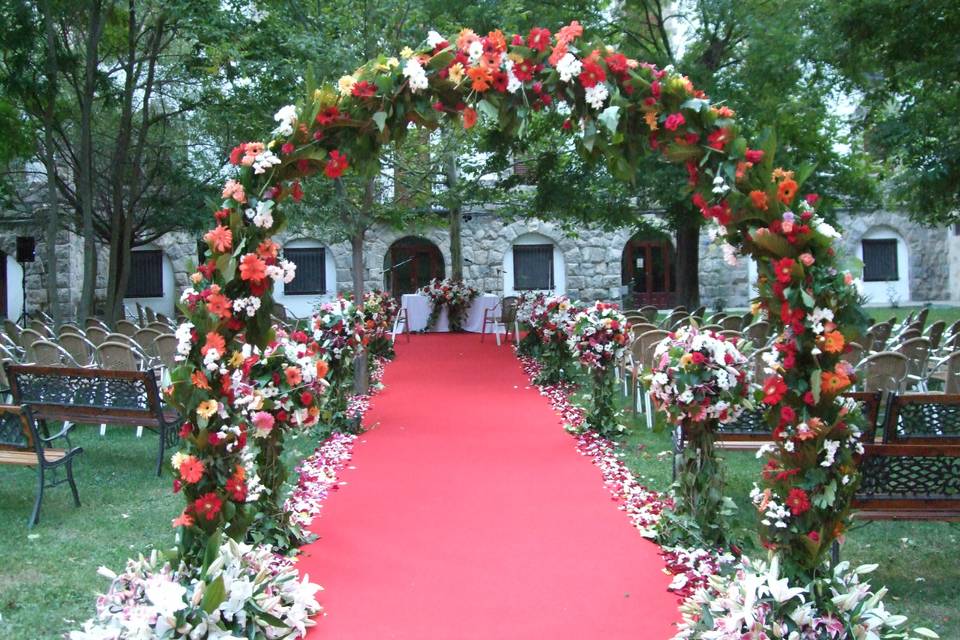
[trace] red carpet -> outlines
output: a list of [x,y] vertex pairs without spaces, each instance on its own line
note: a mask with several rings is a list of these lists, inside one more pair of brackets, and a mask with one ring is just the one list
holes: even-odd
[[510,349],[472,335],[426,334],[397,342],[398,358],[386,368],[384,391],[375,398],[364,422],[370,430],[357,442],[351,468],[341,472],[346,485],[330,497],[312,528],[321,538],[307,547],[299,568],[326,589],[318,595],[327,613],[309,633],[309,639],[501,640],[512,639],[665,639],[673,636],[678,601],[665,589],[669,583],[655,545],[639,536],[609,497],[598,470],[576,452],[574,440],[564,432],[546,400],[527,381]]

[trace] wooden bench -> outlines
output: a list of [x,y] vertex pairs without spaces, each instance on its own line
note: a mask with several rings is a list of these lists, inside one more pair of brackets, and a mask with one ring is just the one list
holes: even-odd
[[[0,405],[0,464],[37,467],[37,490],[33,510],[28,523],[31,529],[39,520],[39,513],[45,488],[51,488],[65,482],[69,483],[76,507],[80,506],[79,496],[73,476],[72,461],[83,451],[80,447],[66,449],[49,447],[49,444],[57,439],[66,438],[67,428],[54,436],[43,437],[38,432],[35,420],[29,408],[9,405]],[[66,470],[66,478],[48,482],[47,473],[62,467]]]
[[881,442],[867,443],[859,464],[861,481],[852,503],[855,518],[867,520],[960,520],[960,394],[908,394],[890,396]]
[[46,433],[46,422],[55,421],[67,423],[127,425],[147,427],[158,434],[159,444],[156,465],[157,476],[161,474],[166,449],[175,446],[178,440],[178,414],[163,406],[154,371],[123,371],[103,369],[14,365],[7,363],[5,368],[15,404],[27,404]]

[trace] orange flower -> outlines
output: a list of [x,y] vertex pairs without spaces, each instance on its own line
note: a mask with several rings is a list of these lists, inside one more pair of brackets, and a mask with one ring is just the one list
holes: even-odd
[[203,462],[191,455],[187,455],[181,462],[178,471],[181,479],[189,484],[194,484],[200,481],[203,476],[205,469]]
[[766,211],[768,208],[768,198],[765,192],[758,190],[752,190],[749,195],[754,207],[760,210]]
[[459,33],[456,43],[458,49],[464,50],[468,49],[471,43],[480,39],[473,30],[466,28]]
[[263,241],[258,245],[256,253],[261,258],[265,260],[269,258],[277,258],[279,250],[279,245],[275,242],[269,239]]
[[222,335],[214,331],[207,333],[204,346],[201,349],[201,354],[205,357],[210,349],[215,349],[220,355],[226,353],[225,340]]
[[489,32],[487,37],[488,41],[494,48],[498,52],[502,52],[506,50],[507,46],[504,34],[499,29],[494,31]]
[[827,371],[821,373],[821,390],[825,393],[832,395],[838,394],[851,384],[850,378],[845,375],[835,372]]
[[463,125],[464,129],[470,129],[476,124],[477,120],[477,113],[474,109],[470,107],[466,107],[463,111]]
[[227,199],[231,198],[240,203],[246,203],[246,197],[243,185],[234,179],[228,179],[225,184],[224,188],[222,192],[222,197]]
[[573,20],[570,24],[560,29],[556,36],[557,42],[565,45],[569,44],[575,39],[583,34],[583,28],[578,21]]
[[823,335],[824,343],[823,349],[829,353],[839,353],[843,350],[845,342],[843,335],[837,331],[831,331]]
[[787,178],[781,182],[778,187],[778,199],[784,204],[789,205],[793,200],[796,194],[798,186],[794,180],[790,178]]
[[194,525],[194,521],[193,517],[184,511],[181,515],[176,518],[172,520],[172,527],[176,528],[182,526],[189,527]]
[[197,388],[204,390],[210,390],[209,382],[205,374],[200,370],[196,370],[191,375],[191,383]]
[[207,309],[211,312],[222,318],[227,319],[232,316],[232,304],[230,299],[224,295],[219,293],[212,293],[206,301]]
[[549,64],[555,67],[561,58],[568,53],[568,48],[566,43],[558,43],[552,50],[551,54],[548,60]]
[[316,364],[316,376],[319,380],[325,377],[329,371],[329,366],[327,362],[323,360],[318,360]]
[[794,171],[787,171],[780,167],[774,169],[772,173],[772,177],[771,181],[775,182],[779,179],[793,179],[794,175]]
[[467,74],[472,83],[472,89],[478,92],[483,92],[488,90],[492,81],[492,73],[489,68],[482,66],[468,68]]
[[653,111],[647,111],[644,115],[645,120],[647,124],[651,131],[655,131],[658,129],[657,116],[657,112]]
[[300,369],[297,367],[287,367],[284,372],[286,378],[287,384],[291,386],[295,386],[302,381],[302,377]]
[[204,239],[215,252],[220,253],[227,253],[232,247],[232,231],[227,227],[219,225],[209,231],[204,235]]
[[260,283],[266,278],[266,263],[255,254],[249,253],[241,257],[240,266],[241,279],[255,283]]

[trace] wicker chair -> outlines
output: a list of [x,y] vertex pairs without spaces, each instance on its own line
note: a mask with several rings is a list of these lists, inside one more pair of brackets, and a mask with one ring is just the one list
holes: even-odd
[[109,331],[109,327],[103,322],[97,318],[93,317],[88,317],[85,321],[84,325],[87,330],[93,327],[97,327],[106,331]]
[[21,332],[21,328],[9,318],[5,318],[3,321],[4,332],[10,339],[19,344],[19,337]]
[[119,319],[116,323],[114,332],[120,333],[129,337],[133,337],[140,328],[134,323],[125,319]]
[[895,352],[901,353],[908,358],[908,371],[907,378],[909,387],[922,390],[926,388],[927,369],[930,355],[930,340],[922,337],[914,337],[906,340],[899,345]]
[[60,328],[59,333],[60,337],[66,334],[71,334],[83,336],[86,334],[83,329],[72,323],[63,323]]
[[871,351],[880,352],[884,350],[890,337],[892,330],[892,323],[888,322],[875,324],[868,330],[867,337],[867,341],[864,346]]
[[127,371],[136,371],[141,369],[140,363],[143,357],[128,343],[115,341],[105,341],[97,347],[97,351],[98,359],[103,369]]
[[932,323],[925,331],[923,335],[930,340],[930,347],[931,351],[936,351],[940,346],[946,327],[946,322],[942,320]]
[[638,310],[640,314],[644,316],[648,322],[655,323],[657,318],[659,314],[659,309],[655,306],[651,305],[647,305],[642,307]]
[[86,339],[84,336],[67,332],[69,333],[62,333],[58,342],[71,356],[80,366],[88,366],[95,363],[96,347],[93,343]]
[[48,325],[44,322],[38,319],[34,319],[29,321],[29,328],[45,337],[45,338],[49,338],[53,336],[53,333]]
[[720,324],[713,323],[711,324],[707,324],[701,327],[701,330],[706,331],[711,331],[719,333],[724,330],[723,326]]
[[144,328],[150,329],[162,334],[173,334],[175,330],[172,326],[162,322],[157,321],[149,324]]
[[498,347],[500,343],[500,334],[497,328],[503,328],[505,341],[510,328],[512,325],[516,344],[519,344],[519,326],[517,315],[519,304],[519,298],[515,296],[508,296],[501,299],[496,307],[484,310],[483,322],[481,332],[481,343],[484,340],[488,326],[492,328]]
[[98,326],[91,326],[87,328],[86,337],[93,345],[98,346],[105,341],[110,334],[108,330]]
[[895,392],[899,393],[904,390],[907,378],[909,362],[908,358],[901,353],[887,351],[874,354],[868,357],[860,364],[859,371],[861,381],[859,390],[869,392],[881,391],[885,393]]
[[743,333],[738,330],[734,330],[726,329],[719,332],[719,333],[724,339],[736,341],[744,339]]
[[153,357],[157,355],[155,351],[155,342],[156,338],[164,334],[151,328],[145,328],[137,331],[132,337],[145,355]]
[[178,340],[176,336],[172,334],[161,334],[156,337],[153,348],[160,362],[168,371],[173,369],[180,364],[176,361]]
[[[653,365],[654,355],[657,345],[664,339],[668,337],[669,332],[662,330],[653,330],[641,335],[638,339],[640,351],[642,355],[642,369],[645,371],[650,371]],[[643,391],[644,412],[646,416],[647,428],[652,429],[654,425],[652,402],[649,393]],[[635,376],[638,391],[640,386],[639,375]]]
[[850,342],[841,357],[841,359],[856,368],[860,363],[864,356],[864,347],[856,342]]
[[724,327],[724,330],[731,331],[740,331],[742,323],[742,319],[737,316],[726,316],[719,324]]
[[930,371],[929,380],[936,380],[942,385],[944,394],[960,394],[960,351],[957,351],[947,356],[939,359],[930,365]]
[[727,316],[727,314],[723,312],[716,312],[704,318],[704,325],[715,324],[720,325]]
[[768,342],[770,335],[771,325],[767,322],[762,320],[747,327],[744,332],[747,339],[753,344],[755,348],[760,348]]
[[740,331],[746,331],[747,328],[753,324],[754,320],[754,314],[750,311],[746,311],[741,317],[741,322]]
[[656,325],[644,322],[638,322],[630,325],[629,330],[632,338],[635,339],[646,332],[659,329]]
[[153,308],[148,306],[144,307],[145,318],[148,324],[152,323],[157,321],[157,315]]
[[57,344],[47,340],[39,340],[34,342],[31,349],[33,356],[33,363],[40,366],[66,366],[75,367],[79,366],[75,359],[64,348]]

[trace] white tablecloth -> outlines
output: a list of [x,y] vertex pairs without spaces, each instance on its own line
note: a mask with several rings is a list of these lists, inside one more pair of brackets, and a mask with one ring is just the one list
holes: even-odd
[[[427,329],[427,324],[431,309],[431,305],[428,297],[420,294],[404,294],[401,301],[402,307],[407,310],[410,331],[422,331]],[[463,325],[463,329],[468,332],[478,333],[482,331],[484,311],[496,307],[499,301],[499,297],[492,294],[482,294],[475,299],[468,310]],[[449,322],[447,308],[443,307],[433,331],[440,332],[449,332]]]

